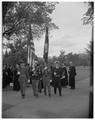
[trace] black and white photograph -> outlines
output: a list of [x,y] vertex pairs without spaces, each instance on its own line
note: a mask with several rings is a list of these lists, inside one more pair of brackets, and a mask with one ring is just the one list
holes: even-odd
[[1,27],[2,31],[1,34],[2,38],[2,57],[1,55],[2,63],[2,73],[1,91],[2,89],[1,104],[2,107],[1,112],[1,117],[4,118],[25,118],[25,119],[29,118],[33,119],[34,118],[51,118],[56,119],[63,118],[61,119],[69,118],[93,118],[93,93],[94,95],[93,86],[93,67],[94,69],[93,58],[94,26],[94,1],[82,1],[78,2],[72,1],[73,2],[59,1],[34,1],[1,1],[2,13],[2,23]]

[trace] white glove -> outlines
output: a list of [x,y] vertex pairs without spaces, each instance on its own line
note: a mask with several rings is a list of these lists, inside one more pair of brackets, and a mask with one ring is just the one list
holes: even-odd
[[52,81],[53,80],[50,80],[50,84]]
[[54,75],[56,75],[56,72],[54,72]]
[[13,83],[10,83],[10,86],[13,87]]
[[62,76],[61,79],[65,78],[65,76]]
[[20,75],[20,72],[18,70],[17,74]]
[[30,83],[30,80],[28,80],[28,83]]

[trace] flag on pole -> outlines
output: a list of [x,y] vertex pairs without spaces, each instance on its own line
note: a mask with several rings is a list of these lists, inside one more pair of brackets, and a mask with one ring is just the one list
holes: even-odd
[[30,57],[30,46],[28,44],[28,55],[27,62],[29,65]]
[[30,45],[31,43],[30,52],[30,66],[33,66],[34,62],[35,55],[35,51],[33,39],[32,38]]
[[48,63],[48,56],[49,46],[49,42],[48,31],[48,27],[46,27],[46,31],[45,40],[44,49],[44,53],[43,57],[46,64]]
[[31,29],[31,23],[29,26],[29,30],[28,43],[28,55],[27,62],[29,65],[31,67],[33,63],[35,55],[35,51],[33,39]]

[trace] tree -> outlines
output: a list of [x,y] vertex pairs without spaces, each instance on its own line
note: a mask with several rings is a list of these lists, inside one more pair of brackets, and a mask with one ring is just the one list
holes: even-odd
[[[91,24],[92,29],[91,33],[92,31],[91,41],[88,46],[88,48],[86,48],[86,52],[87,52],[89,56],[89,60],[91,61],[91,58],[93,60],[93,45],[94,31],[94,26],[93,22],[94,18],[94,2],[88,2],[88,6],[89,6],[87,11],[84,15],[83,20],[84,25]],[[92,62],[92,67],[93,65],[93,61]]]
[[[87,49],[86,50],[87,54],[88,52],[89,57],[89,61],[91,61],[92,60],[91,66],[93,67],[93,45],[94,31],[94,26],[93,22],[94,18],[94,2],[88,2],[88,7],[89,5],[88,9],[83,18],[83,22],[85,25],[90,24],[91,24],[92,29],[91,33],[92,31],[91,42],[89,44]],[[92,68],[92,69],[93,69],[94,68]]]
[[13,7],[15,3],[16,2],[2,2],[2,7],[3,17],[2,15],[3,21],[3,25],[5,22],[5,17],[9,9]]
[[73,53],[71,52],[66,55],[66,56],[68,60],[68,62],[73,61]]
[[51,14],[55,8],[55,4],[57,3],[49,2],[51,3],[47,2],[16,2],[14,6],[15,7],[10,7],[7,12],[7,13],[4,18],[4,22],[3,27],[5,28],[3,34],[3,36],[7,36],[9,37],[15,33],[16,35],[21,34],[27,35],[29,30],[29,26],[31,23],[31,26],[33,37],[38,36],[36,35],[40,36],[43,32],[45,28],[46,24],[47,25],[51,28],[54,27],[52,28],[57,28],[57,27],[53,22],[52,24],[51,19],[49,15],[50,14]]
[[58,58],[60,62],[60,63],[64,63],[65,61],[65,51],[61,50],[60,53],[59,57]]
[[[14,59],[17,55],[18,56],[19,51],[20,53],[24,51],[25,52],[27,45],[31,43],[29,40],[31,39],[29,37],[31,33],[33,37],[37,37],[39,38],[43,33],[45,29],[46,25],[51,29],[54,28],[58,28],[53,22],[52,24],[52,20],[49,15],[52,13],[55,8],[56,3],[50,2],[51,3],[47,2],[15,2],[14,4],[9,2],[10,3],[4,2],[3,1],[3,8],[5,8],[4,6],[7,6],[7,10],[6,8],[5,13],[3,10],[4,17],[3,18],[3,26],[4,30],[3,33],[3,37],[8,37],[6,38],[10,40],[8,41],[15,41],[12,43],[9,42],[6,47],[11,49],[11,56],[15,55]],[[16,40],[14,37],[15,35],[17,38]],[[30,34],[30,30],[31,28],[31,32]],[[23,37],[23,38],[21,37],[22,35]],[[25,41],[22,40],[25,39]]]
[[92,54],[93,48],[93,41],[90,41],[88,45],[88,48],[86,48],[86,51],[88,55],[92,56],[93,52]]
[[84,25],[89,24],[93,24],[94,14],[94,2],[88,2],[88,9],[86,13],[85,12],[83,19],[82,17],[83,23],[84,24],[86,24]]

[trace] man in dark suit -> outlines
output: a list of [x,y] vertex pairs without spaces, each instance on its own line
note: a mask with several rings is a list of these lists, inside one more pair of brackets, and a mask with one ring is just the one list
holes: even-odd
[[7,78],[9,83],[12,83],[13,81],[13,72],[11,66],[9,65],[7,69],[8,74],[8,78]]
[[8,77],[7,65],[4,65],[3,68],[3,78],[2,82],[3,84],[3,88],[4,88],[9,84]]
[[14,76],[13,83],[13,90],[19,91],[20,89],[20,85],[18,80],[19,78],[19,71],[20,67],[19,69],[19,64],[16,64],[15,68],[14,66],[13,75],[14,75],[13,78]]
[[70,62],[70,65],[68,73],[69,71],[69,86],[72,88],[70,89],[75,89],[75,79],[76,73],[76,69],[72,62]]
[[68,84],[68,76],[67,69],[64,63],[63,62],[61,69],[62,75],[61,79],[61,83],[62,87],[66,88]]
[[61,69],[58,61],[56,61],[55,64],[55,66],[52,70],[52,77],[54,89],[54,93],[56,94],[56,93],[57,87],[59,91],[59,95],[62,96],[61,89],[61,77],[62,77],[61,73]]

